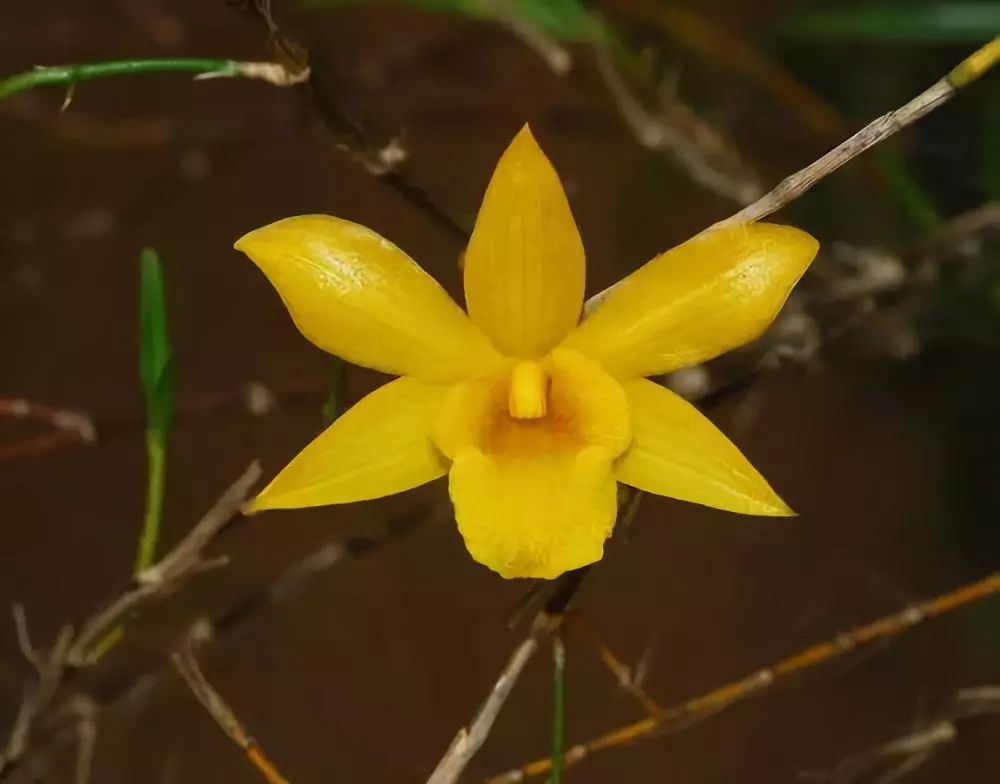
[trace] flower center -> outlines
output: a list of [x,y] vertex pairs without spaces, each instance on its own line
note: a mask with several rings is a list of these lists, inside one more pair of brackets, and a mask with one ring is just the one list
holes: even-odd
[[518,361],[499,373],[462,382],[452,388],[436,419],[433,441],[446,456],[454,460],[466,449],[474,449],[498,461],[528,460],[575,452],[590,446],[601,446],[614,458],[624,451],[630,441],[630,422],[623,391],[617,381],[577,352],[558,349],[539,361]]
[[540,363],[535,361],[520,361],[513,367],[510,377],[507,408],[510,416],[519,420],[539,419],[546,415],[548,407],[547,403],[549,380]]

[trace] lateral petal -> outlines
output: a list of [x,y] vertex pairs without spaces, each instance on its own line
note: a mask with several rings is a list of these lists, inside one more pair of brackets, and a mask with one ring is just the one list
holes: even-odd
[[369,394],[341,416],[298,454],[249,505],[250,512],[276,508],[297,508],[346,503],[389,495],[419,486],[447,474],[448,462],[432,443],[429,430],[447,388],[404,377],[390,382]]
[[397,247],[364,226],[330,216],[310,215],[285,219],[248,233],[234,244],[263,271],[280,295],[297,327],[307,339],[326,351],[358,364],[396,375],[411,375],[430,381],[451,381],[485,372],[500,358],[488,341],[438,283]]
[[644,378],[623,383],[632,419],[632,444],[619,461],[617,467],[617,481],[648,492],[738,513],[765,516],[789,516],[794,514],[732,442],[692,405],[671,391]]
[[757,223],[727,227],[703,233],[657,257],[615,285],[595,309],[563,343],[564,347],[577,349],[601,364],[611,373],[620,378],[657,375],[710,359],[757,338],[774,320],[791,291],[818,252],[818,242],[808,234],[789,226]]

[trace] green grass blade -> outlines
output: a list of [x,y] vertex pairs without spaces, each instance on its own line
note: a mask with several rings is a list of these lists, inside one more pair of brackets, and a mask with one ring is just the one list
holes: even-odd
[[[379,4],[413,8],[431,12],[461,14],[475,19],[497,21],[503,7],[500,1],[509,3],[510,10],[540,30],[564,40],[586,40],[592,33],[592,22],[590,12],[582,0],[376,0]],[[364,4],[367,0],[296,0],[300,8],[317,10]]]
[[915,226],[925,232],[929,232],[940,227],[943,221],[931,197],[912,174],[898,145],[888,144],[881,149],[878,156],[879,163],[888,183],[890,194],[903,210]]
[[164,283],[161,263],[155,251],[146,248],[141,254],[140,319],[140,375],[145,393],[147,422],[146,435],[148,474],[146,511],[136,559],[135,571],[137,575],[154,562],[163,508],[167,443],[173,414],[174,393],[172,352],[168,334]]
[[982,153],[982,171],[981,180],[989,200],[1000,202],[1000,83],[994,81],[987,96],[985,115],[982,125],[983,142]]

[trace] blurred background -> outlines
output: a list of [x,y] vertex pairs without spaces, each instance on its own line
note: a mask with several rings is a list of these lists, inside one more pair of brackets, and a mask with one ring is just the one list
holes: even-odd
[[[163,548],[177,541],[254,457],[270,477],[324,425],[324,402],[348,406],[385,379],[363,369],[342,368],[300,336],[262,275],[230,247],[241,233],[287,215],[322,211],[365,224],[393,240],[460,297],[459,257],[495,160],[526,120],[562,175],[588,251],[590,294],[748,202],[877,115],[908,101],[1000,30],[998,2],[787,0],[400,0],[396,2],[165,0],[7,2],[0,12],[0,73],[99,59],[193,56],[296,62],[307,52],[312,82],[290,89],[231,78],[198,83],[179,73],[82,83],[64,113],[59,88],[20,94],[0,103],[0,393],[86,414],[98,428],[95,443],[48,439],[45,422],[0,419],[0,604],[23,603],[36,644],[50,646],[62,624],[84,618],[129,581],[146,495],[143,395],[138,373],[140,248],[155,247],[163,261],[177,410],[168,450]],[[829,179],[777,216],[819,237],[823,254],[771,333],[739,355],[666,381],[699,402],[800,514],[791,520],[747,518],[648,497],[580,589],[576,608],[665,705],[692,697],[824,638],[991,572],[1000,543],[1000,79],[994,74]],[[468,558],[454,524],[442,481],[392,498],[344,507],[269,513],[230,528],[211,547],[233,561],[130,619],[124,640],[73,683],[101,705],[92,782],[252,782],[260,779],[164,662],[169,645],[200,615],[225,621],[200,656],[208,676],[291,781],[423,782],[526,632],[508,624],[529,583],[504,581]],[[844,762],[936,721],[960,688],[1000,684],[1000,606],[988,600],[786,682],[685,732],[602,753],[567,771],[571,782],[883,781]],[[544,652],[531,665],[464,780],[476,781],[548,753],[552,668]],[[643,715],[586,644],[567,637],[567,735],[575,743]],[[994,782],[1000,774],[1000,720],[984,717],[960,723],[958,736],[906,777],[913,782]],[[19,651],[13,622],[0,622],[0,727],[12,726],[31,668]],[[275,596],[267,592],[306,556],[345,541],[350,555]],[[21,780],[73,781],[73,742],[58,741]],[[394,138],[408,160],[388,175],[371,164]]]

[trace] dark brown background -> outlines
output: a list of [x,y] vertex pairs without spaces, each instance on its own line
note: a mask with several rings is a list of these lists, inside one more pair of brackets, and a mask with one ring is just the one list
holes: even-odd
[[[62,119],[55,92],[25,95],[0,107],[0,390],[110,418],[142,416],[136,359],[138,251],[151,244],[164,258],[180,401],[196,401],[254,380],[275,388],[326,378],[330,361],[297,334],[265,279],[230,247],[235,237],[272,219],[303,212],[329,212],[367,224],[397,242],[457,294],[459,242],[339,153],[297,94],[254,83],[153,76],[83,85]],[[615,540],[581,592],[580,610],[630,663],[649,651],[648,690],[665,702],[687,698],[841,630],[983,574],[995,565],[996,383],[987,354],[956,350],[903,365],[831,361],[823,372],[784,370],[710,412],[801,515],[791,520],[749,519],[650,498],[632,529]],[[195,614],[218,612],[270,580],[322,543],[409,517],[427,522],[375,552],[342,564],[205,651],[206,672],[292,781],[422,782],[460,725],[470,717],[520,636],[504,623],[526,585],[501,580],[470,560],[449,517],[442,482],[401,496],[355,506],[263,515],[227,535],[219,545],[234,563],[135,620],[129,641],[114,653],[102,689],[159,664],[164,644]],[[413,179],[461,223],[470,223],[495,159],[519,125],[529,121],[565,179],[589,254],[592,292],[732,209],[702,191],[667,161],[639,148],[621,124],[581,50],[573,76],[563,81],[503,30],[459,19],[378,8],[299,16],[277,7],[289,33],[310,47],[323,84],[381,140],[405,128]],[[997,606],[986,602],[788,683],[688,732],[595,757],[569,774],[571,781],[789,782],[916,727],[955,688],[1000,680]],[[63,620],[82,617],[127,579],[143,505],[145,466],[141,434],[134,432],[94,446],[0,464],[2,543],[0,603],[24,602],[37,639],[50,640]],[[36,1],[0,9],[0,72],[86,59],[172,54],[266,58],[261,29],[219,0]],[[257,775],[169,673],[141,702],[102,718],[94,782],[255,781]],[[166,540],[175,541],[251,458],[260,457],[271,475],[319,429],[321,393],[257,420],[236,409],[206,417],[178,417],[169,460]],[[907,99],[962,54],[961,46],[896,53],[872,47],[845,53],[785,52],[821,95],[863,118]],[[823,147],[774,108],[762,108],[733,75],[689,67],[681,72],[685,92],[718,96],[711,117],[740,133],[741,150],[770,180],[811,160]],[[544,654],[533,663],[468,777],[470,781],[547,752],[551,672]],[[898,243],[908,230],[882,196],[865,190],[854,165],[796,221],[822,239]],[[639,716],[584,646],[570,642],[567,728],[573,741]],[[975,172],[952,164],[979,93],[958,100],[907,142],[916,162],[936,177],[949,212],[962,207]],[[996,723],[981,722],[912,781],[995,781]],[[26,670],[7,622],[0,623],[0,727],[12,719]],[[701,12],[751,36],[782,8],[715,2]],[[353,368],[347,378],[351,402],[380,381]]]

